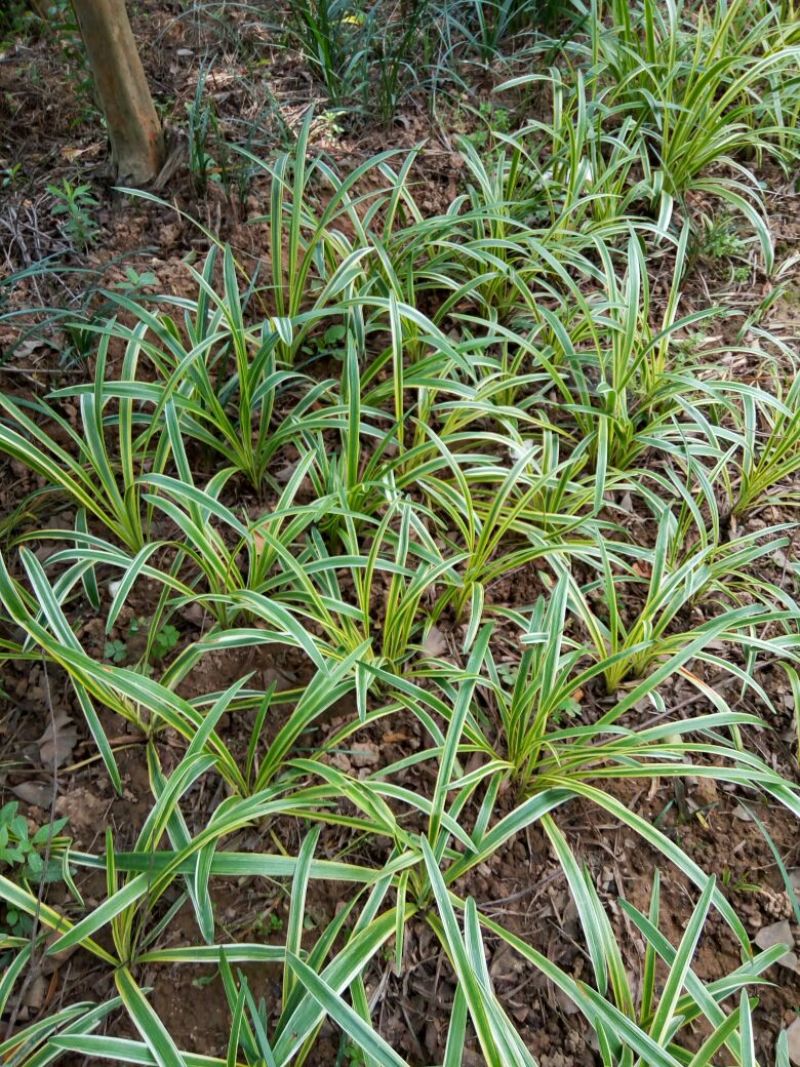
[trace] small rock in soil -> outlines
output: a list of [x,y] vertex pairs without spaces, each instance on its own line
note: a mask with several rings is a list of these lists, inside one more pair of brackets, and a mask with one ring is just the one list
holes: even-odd
[[41,1009],[44,1003],[47,991],[47,982],[43,974],[38,974],[28,986],[24,996],[24,1002],[25,1006],[32,1010],[37,1011]]
[[380,756],[380,751],[378,745],[373,742],[360,742],[353,745],[350,754],[350,761],[357,767],[363,767],[375,765],[379,762]]
[[791,1062],[796,1065],[800,1065],[800,1017],[789,1026],[787,1031],[789,1057]]
[[786,945],[789,950],[777,961],[779,965],[800,974],[800,963],[796,954],[791,950],[794,946],[794,940],[788,920],[784,920],[761,928],[754,939],[757,946],[763,950],[767,949],[776,945]]
[[709,807],[715,804],[718,799],[718,789],[717,784],[712,778],[700,777],[695,780],[694,787],[692,791],[697,802],[705,807]]
[[555,990],[555,996],[558,1003],[559,1007],[564,1014],[568,1016],[574,1015],[579,1012],[579,1007],[560,989]]
[[74,831],[89,830],[100,825],[106,809],[107,802],[100,799],[97,795],[82,787],[79,787],[59,797],[55,807],[56,813],[69,819],[70,826]]
[[779,944],[783,944],[790,948],[794,948],[794,940],[788,921],[784,920],[764,927],[757,933],[754,940],[758,947],[764,950]]

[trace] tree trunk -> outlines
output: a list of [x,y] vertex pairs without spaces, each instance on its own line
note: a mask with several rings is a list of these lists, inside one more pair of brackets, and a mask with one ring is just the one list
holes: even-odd
[[118,179],[137,185],[148,183],[156,177],[163,163],[164,142],[160,126],[131,29],[124,0],[72,0],[86,49],[100,103],[105,115]]

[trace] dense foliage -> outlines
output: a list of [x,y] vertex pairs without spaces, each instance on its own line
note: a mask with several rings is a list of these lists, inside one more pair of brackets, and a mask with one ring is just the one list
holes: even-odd
[[[295,0],[287,30],[335,108],[376,107],[383,122],[421,85],[436,100],[446,79],[501,69],[496,100],[459,144],[464,177],[453,201],[434,213],[416,195],[426,150],[386,151],[345,173],[313,150],[310,109],[286,152],[269,156],[229,143],[222,157],[201,87],[190,109],[190,166],[199,193],[221,181],[263,190],[269,244],[255,273],[221,240],[191,267],[193,295],[144,295],[138,278],[105,294],[106,311],[83,328],[92,371],[35,399],[1,394],[0,451],[34,474],[38,487],[5,523],[0,578],[5,660],[39,658],[68,677],[106,775],[119,790],[118,723],[143,741],[152,798],[133,848],[119,852],[110,827],[98,853],[71,850],[60,823],[49,856],[69,878],[104,871],[104,899],[55,909],[43,901],[32,869],[8,868],[0,893],[14,916],[37,916],[33,931],[8,932],[0,1005],[8,1003],[35,953],[81,947],[114,975],[116,998],[62,1005],[0,1043],[4,1063],[45,1065],[66,1052],[139,1064],[206,1066],[224,1060],[180,1049],[151,1006],[143,975],[158,967],[204,963],[218,968],[231,1017],[227,1064],[318,1064],[315,1042],[326,1019],[342,1031],[352,1064],[404,1063],[378,1026],[367,986],[380,958],[402,975],[407,930],[428,923],[457,979],[443,1065],[457,1067],[469,1048],[493,1067],[535,1063],[486,966],[485,941],[502,941],[576,1007],[606,1067],[755,1064],[754,995],[785,946],[756,949],[723,886],[670,835],[627,802],[629,783],[704,777],[746,799],[762,793],[800,818],[798,784],[750,743],[760,728],[786,718],[775,687],[800,697],[798,610],[792,583],[776,564],[792,540],[800,463],[800,387],[791,344],[761,326],[759,305],[745,324],[685,293],[699,265],[739,254],[777,282],[777,257],[764,202],[764,174],[797,174],[800,26],[790,0],[546,5],[417,2],[386,36],[379,12],[329,0]],[[567,972],[494,918],[466,888],[470,875],[536,826],[545,834],[574,898],[587,964],[582,978]],[[647,914],[622,900],[624,918],[645,946],[641,972],[633,975],[608,908],[561,821],[577,802],[623,825],[694,893],[678,945],[661,932],[658,873]],[[289,916],[277,939],[231,941],[215,910],[215,885],[249,879],[284,880]],[[278,645],[305,668],[301,684],[260,686],[249,669],[227,688],[184,697],[185,683],[210,656]],[[708,983],[693,972],[694,951],[713,912],[741,946],[741,967]],[[88,186],[55,190],[78,249],[95,239]],[[395,723],[423,739],[396,759],[340,760]],[[341,907],[323,928],[307,921],[308,889],[316,880],[344,885]],[[74,622],[76,610],[99,615],[109,644],[105,658],[83,644]],[[280,968],[280,1003],[259,1004],[248,966]],[[149,605],[143,640],[131,657],[120,624],[132,602]],[[499,581],[525,573],[538,591],[525,603],[494,595]],[[213,781],[220,800],[200,826],[191,807],[198,783]],[[195,936],[166,944],[163,936],[182,908],[192,909]],[[268,827],[296,824],[297,852],[272,849]],[[139,1037],[104,1032],[122,1009]],[[753,373],[732,373],[731,353]],[[775,1062],[789,1064],[784,1036]]]

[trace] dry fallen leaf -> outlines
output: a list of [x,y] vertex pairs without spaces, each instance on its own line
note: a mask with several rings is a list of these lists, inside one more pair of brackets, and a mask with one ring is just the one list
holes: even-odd
[[299,459],[288,463],[275,472],[274,476],[276,481],[280,484],[284,484],[288,482],[295,472],[299,463]]
[[514,954],[508,946],[501,946],[494,954],[489,969],[490,976],[496,980],[510,980],[516,977],[523,968],[523,964]]
[[95,142],[83,147],[75,147],[65,146],[60,149],[62,157],[71,163],[85,156],[93,156],[99,153],[102,147],[101,142]]
[[387,731],[382,735],[381,739],[384,744],[390,744],[397,743],[409,740],[409,735],[400,731]]
[[41,338],[35,338],[23,341],[17,344],[14,349],[14,353],[17,358],[22,358],[29,360],[33,358],[37,352],[44,356],[50,352],[58,351],[55,347],[46,340]]
[[28,781],[10,787],[11,792],[26,803],[45,809],[49,808],[52,802],[53,792],[53,784]]
[[69,761],[77,740],[77,730],[74,724],[66,712],[60,711],[54,717],[38,741],[41,762],[45,767],[52,768],[60,767]]
[[432,658],[438,657],[444,654],[448,648],[446,639],[444,635],[436,626],[432,626],[426,635],[422,643],[422,649],[425,655]]
[[61,935],[58,931],[53,931],[46,937],[48,952],[43,962],[43,965],[46,973],[50,973],[65,962],[78,950],[79,946],[76,943],[56,953],[50,951],[52,945],[57,941]]

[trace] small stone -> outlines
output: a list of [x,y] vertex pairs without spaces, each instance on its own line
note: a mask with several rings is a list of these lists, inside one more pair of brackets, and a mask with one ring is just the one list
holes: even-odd
[[779,922],[763,927],[755,937],[755,941],[759,948],[764,950],[779,944],[783,944],[790,948],[794,947],[794,940],[788,920],[784,920]]
[[557,989],[555,993],[556,998],[559,1008],[565,1015],[570,1016],[577,1014],[580,1010],[576,1004],[561,989]]
[[698,803],[704,807],[709,807],[717,803],[718,798],[718,789],[716,781],[712,778],[704,777],[698,777],[693,792]]
[[47,991],[47,982],[43,974],[38,974],[28,986],[25,993],[23,1003],[30,1009],[37,1011],[41,1009],[44,1003]]
[[372,766],[378,763],[380,758],[380,751],[378,745],[373,742],[360,742],[353,744],[350,753],[350,761],[357,767],[365,767]]
[[797,1018],[787,1029],[789,1060],[796,1065],[800,1065],[800,1018]]

